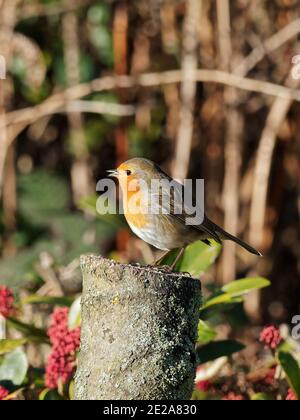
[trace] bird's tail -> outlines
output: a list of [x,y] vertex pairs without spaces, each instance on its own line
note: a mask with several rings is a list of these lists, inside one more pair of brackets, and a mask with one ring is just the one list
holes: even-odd
[[238,238],[234,236],[227,232],[217,225],[209,220],[206,220],[206,223],[208,223],[211,230],[212,230],[223,240],[230,240],[236,243],[241,246],[249,252],[253,254],[258,256],[262,256],[262,254],[254,248],[250,246],[250,245]]

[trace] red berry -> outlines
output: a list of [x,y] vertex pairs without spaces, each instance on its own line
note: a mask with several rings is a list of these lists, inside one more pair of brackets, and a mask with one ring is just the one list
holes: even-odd
[[244,397],[242,395],[238,395],[233,392],[229,392],[227,395],[222,398],[222,400],[225,400],[240,401],[244,400]]
[[7,318],[11,313],[13,309],[14,297],[12,291],[4,285],[0,285],[0,313],[3,317]]
[[260,342],[264,343],[266,349],[270,349],[275,350],[280,344],[283,340],[281,336],[280,332],[278,328],[274,326],[269,326],[264,328],[260,335]]
[[48,388],[52,389],[57,388],[59,382],[66,383],[73,372],[76,360],[76,351],[78,350],[80,343],[80,326],[72,330],[69,330],[68,325],[68,308],[61,308],[54,311],[51,324],[48,330],[48,334],[52,345],[52,349],[46,365],[46,372],[45,383]]
[[6,398],[9,394],[9,391],[5,388],[1,386],[0,387],[0,400],[2,400]]
[[294,393],[290,388],[288,391],[288,393],[286,399],[287,400],[294,401],[298,400],[297,399]]

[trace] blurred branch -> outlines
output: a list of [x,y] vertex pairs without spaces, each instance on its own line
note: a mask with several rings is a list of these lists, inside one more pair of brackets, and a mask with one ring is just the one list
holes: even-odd
[[9,257],[14,256],[16,252],[16,246],[14,241],[13,236],[16,230],[17,197],[16,184],[15,156],[15,144],[10,144],[7,150],[7,152],[4,170],[3,198],[3,219],[5,227],[5,231],[3,237],[3,257]]
[[130,116],[135,115],[136,110],[135,106],[131,105],[124,105],[112,103],[98,101],[79,100],[75,101],[71,101],[65,109],[66,112],[78,112],[87,113],[104,114],[122,117]]
[[[292,99],[277,98],[274,102],[269,112],[265,127],[262,134],[259,144],[256,161],[251,204],[250,221],[250,234],[249,239],[254,246],[259,247],[263,246],[263,233],[267,200],[268,184],[274,150],[278,133],[285,119],[292,104]],[[295,36],[300,33],[300,19],[296,19],[272,36],[260,46],[254,49],[244,61],[237,67],[236,72],[241,75],[245,74],[249,71],[268,53],[278,48]],[[289,82],[295,89],[297,86],[297,82],[289,80]]]
[[184,180],[187,176],[189,165],[192,143],[194,119],[194,111],[197,82],[194,75],[197,71],[198,57],[197,51],[198,41],[198,33],[202,4],[202,0],[187,0],[187,9],[184,22],[183,31],[183,43],[182,62],[181,66],[182,70],[181,99],[181,106],[179,118],[179,124],[173,169],[172,174],[174,178]]
[[[67,102],[68,117],[70,132],[70,143],[73,156],[71,168],[71,180],[74,202],[77,203],[82,197],[87,196],[91,193],[90,184],[91,186],[91,176],[88,161],[88,149],[86,144],[85,133],[83,127],[83,117],[80,110],[71,112],[68,108],[69,104]],[[62,26],[64,50],[64,58],[67,84],[71,87],[80,84],[80,50],[79,31],[78,18],[74,12],[68,12],[63,17],[62,22]]]
[[[20,0],[2,0],[0,3],[0,54],[3,56],[7,66],[10,61],[10,46],[15,24],[17,6]],[[5,80],[0,80],[0,145],[1,143],[0,152],[0,198],[2,194],[2,190],[4,173],[4,169],[7,152],[9,145],[8,143],[6,123],[6,98],[4,84],[5,86]]]
[[300,18],[293,21],[277,32],[257,47],[253,49],[251,53],[247,57],[243,59],[241,63],[235,68],[234,73],[240,76],[244,76],[252,70],[266,55],[282,46],[283,44],[287,42],[292,38],[296,36],[300,33]]
[[[64,91],[54,94],[42,103],[38,105],[7,113],[5,123],[0,124],[0,128],[6,125],[23,123],[27,125],[32,123],[43,116],[58,112],[59,109],[64,108],[69,101],[73,101],[97,92],[119,88],[148,87],[154,87],[182,82],[182,72],[179,70],[174,70],[158,73],[147,73],[134,76],[111,76],[95,79],[89,83],[85,83],[69,88]],[[268,82],[238,76],[227,72],[216,70],[201,70],[195,72],[194,78],[197,82],[218,83],[228,86],[231,86],[248,91],[264,94],[281,98],[294,100],[300,102],[300,90],[291,88]]]
[[39,263],[35,264],[35,269],[37,273],[44,281],[44,285],[40,288],[38,293],[41,295],[58,296],[64,296],[64,292],[61,284],[52,266],[53,265],[53,261],[52,257],[48,254],[44,252],[45,253],[41,253]]
[[[9,131],[7,126],[1,126],[6,120],[6,116],[7,108],[11,105],[12,97],[12,92],[7,91],[7,82],[2,80],[0,83],[0,173],[0,198],[3,193],[3,215],[4,229],[2,253],[4,257],[15,255],[16,247],[12,237],[15,232],[16,226],[17,197],[16,188],[15,155],[15,145],[10,142],[9,135]],[[14,29],[16,22],[16,12],[20,0],[4,0],[1,2],[0,17],[0,53],[4,59],[8,68],[12,57]]]
[[[225,162],[223,192],[224,218],[224,226],[227,231],[236,236],[238,233],[239,189],[240,175],[240,167],[241,163],[240,154],[243,121],[240,113],[237,107],[238,97],[238,93],[235,88],[229,87],[225,89],[224,98],[227,111],[225,115]],[[231,37],[231,31],[230,8],[229,0],[217,0],[217,13],[218,29],[219,51],[221,63],[221,68],[225,71],[230,71],[233,58],[233,51]],[[227,241],[224,245],[224,250],[222,260],[222,282],[226,283],[235,278],[236,268],[236,243]]]
[[[128,48],[129,26],[129,6],[127,0],[123,0],[118,2],[115,8],[112,27],[113,43],[114,69],[115,74],[119,76],[126,75],[128,72]],[[128,159],[129,151],[129,142],[127,124],[126,120],[120,120],[114,131],[116,162],[116,167]],[[129,238],[127,229],[120,229],[117,234],[116,242],[117,250],[120,253],[126,252],[128,248],[128,242]],[[116,92],[119,103],[124,104],[127,102],[127,95],[118,88]]]
[[230,71],[230,64],[232,56],[231,33],[230,13],[229,0],[217,0],[217,15],[218,33],[218,37],[219,51],[221,62],[221,66],[222,70],[226,71]]
[[[101,101],[83,100],[75,100],[67,103],[57,109],[49,108],[48,113],[45,109],[45,113],[32,121],[33,123],[39,119],[45,117],[57,114],[58,113],[72,113],[76,112],[87,113],[91,113],[105,115],[110,115],[118,117],[126,117],[135,115],[136,111],[136,107],[133,105],[124,105],[120,104]],[[15,128],[12,131],[12,135],[8,136],[9,138],[17,136],[28,124],[28,120],[22,120],[18,122],[13,122],[9,127],[10,129]],[[13,112],[19,112],[18,110]]]
[[278,133],[287,116],[289,110],[293,102],[289,99],[276,98],[269,112],[263,132],[259,144],[256,160],[252,196],[250,216],[250,242],[255,246],[260,248],[263,244],[263,233],[267,200],[267,196],[272,159]]
[[[263,246],[263,233],[267,201],[268,183],[271,167],[273,154],[276,142],[276,138],[283,123],[292,104],[292,100],[277,97],[269,112],[264,130],[260,140],[256,159],[252,195],[250,217],[250,225],[249,240],[255,247],[259,248]],[[240,76],[244,76],[252,70],[266,55],[279,48],[292,38],[297,36],[300,32],[300,18],[294,20],[269,38],[256,48],[235,68],[234,73]],[[294,88],[297,87],[295,83]]]
[[[126,1],[120,1],[116,7],[113,22],[113,42],[114,68],[115,74],[119,76],[125,75],[128,71],[127,57],[128,53],[128,32],[129,26],[128,6]],[[129,146],[126,125],[125,121],[121,121],[116,128],[114,135],[115,139],[116,157],[117,162],[115,163],[118,165],[128,159],[128,148]],[[117,89],[117,95],[119,103],[126,103],[126,98],[123,92]]]

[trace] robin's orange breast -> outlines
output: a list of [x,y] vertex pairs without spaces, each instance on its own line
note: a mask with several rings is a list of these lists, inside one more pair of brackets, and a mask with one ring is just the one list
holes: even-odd
[[127,222],[131,225],[138,229],[143,229],[147,227],[150,221],[144,202],[142,194],[144,193],[140,190],[135,191],[128,191],[123,201],[124,205],[124,212]]

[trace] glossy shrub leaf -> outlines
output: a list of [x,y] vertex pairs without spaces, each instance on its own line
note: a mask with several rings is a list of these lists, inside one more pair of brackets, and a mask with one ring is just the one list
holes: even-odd
[[58,394],[57,390],[53,390],[46,388],[39,394],[39,399],[40,401],[55,400],[63,400],[64,398]]
[[[221,250],[221,245],[218,244],[212,241],[212,245],[208,246],[201,241],[197,241],[187,247],[183,256],[176,266],[175,270],[179,272],[189,272],[192,276],[197,277],[201,276],[215,261]],[[166,256],[162,262],[162,265],[171,265],[176,257],[179,251],[177,250],[171,252]]]
[[197,349],[197,360],[198,364],[202,364],[225,356],[226,357],[243,350],[245,346],[239,342],[232,340],[227,340],[223,341],[218,341],[212,342],[201,347]]
[[213,297],[212,298],[207,300],[202,307],[201,310],[207,309],[217,305],[226,304],[231,304],[238,303],[242,302],[242,299],[239,297],[233,298],[230,294],[226,293],[227,294],[223,294]]
[[234,281],[226,285],[221,289],[222,293],[216,296],[209,298],[204,304],[201,309],[202,310],[210,308],[215,305],[239,303],[243,301],[242,297],[249,292],[267,287],[270,285],[270,281],[260,277],[255,278],[248,278]]
[[21,332],[25,336],[28,341],[48,343],[49,341],[48,337],[45,331],[34,326],[33,325],[24,323],[14,318],[9,317],[7,320],[9,326],[10,326]]
[[71,306],[73,301],[71,298],[65,297],[56,297],[46,296],[32,295],[30,296],[29,296],[23,300],[22,299],[22,304],[45,304],[63,306],[67,306],[67,307]]
[[0,340],[0,355],[4,355],[5,354],[13,351],[26,343],[26,339],[15,339],[17,340],[9,339],[2,339],[4,340]]
[[74,380],[73,380],[71,381],[70,382],[69,389],[68,391],[69,395],[69,399],[72,400],[74,400],[74,386],[75,388]]
[[251,398],[251,400],[256,401],[260,401],[258,400],[265,401],[270,401],[275,399],[271,396],[265,393],[258,393],[254,395]]
[[188,246],[180,263],[180,271],[185,272],[189,272],[193,276],[199,276],[203,274],[215,261],[221,250],[221,245],[214,243],[213,245],[209,246],[200,241],[195,243]]
[[22,350],[18,349],[6,355],[0,360],[0,381],[9,381],[16,385],[21,385],[24,380],[27,373],[28,367],[28,363],[27,358],[25,354]]
[[300,399],[300,368],[298,363],[290,353],[282,352],[283,351],[279,352],[277,356],[278,360],[286,375],[288,381],[291,387],[298,399],[299,401]]
[[73,329],[81,325],[81,296],[74,301],[70,308],[68,319],[68,325],[69,329]]
[[248,278],[234,281],[224,286],[222,289],[223,292],[231,295],[232,297],[239,296],[246,294],[254,290],[256,290],[268,287],[271,284],[270,281],[261,277],[258,277],[254,278]]
[[217,334],[215,330],[212,328],[205,322],[201,320],[200,319],[198,326],[198,332],[197,343],[203,344],[207,344],[211,342],[215,339]]

